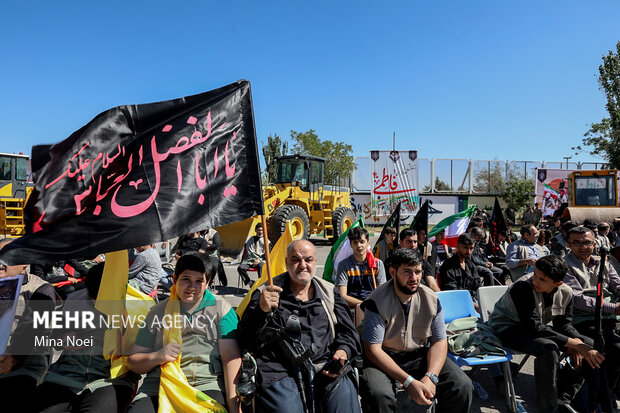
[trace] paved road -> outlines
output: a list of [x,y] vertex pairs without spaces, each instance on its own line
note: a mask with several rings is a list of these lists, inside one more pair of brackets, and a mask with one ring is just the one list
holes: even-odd
[[[475,395],[471,412],[492,413],[508,412],[505,398],[496,393],[494,384],[487,369],[483,367],[471,378],[481,384],[488,394],[488,399],[483,401]],[[517,398],[528,412],[533,413],[539,412],[535,405],[535,395],[533,358],[530,358],[515,378],[515,389]],[[236,288],[238,283],[237,265],[224,264],[228,280],[228,287],[215,286],[218,295],[225,297],[233,306],[238,305],[248,291],[246,287]],[[322,274],[326,258],[329,253],[331,246],[325,239],[313,239],[313,243],[317,246],[317,274]],[[398,412],[403,413],[424,412],[407,398],[404,392],[398,396],[399,405]],[[520,362],[524,356],[515,356],[515,361]],[[370,244],[374,246],[375,238],[371,236]],[[252,275],[255,280],[256,275]]]

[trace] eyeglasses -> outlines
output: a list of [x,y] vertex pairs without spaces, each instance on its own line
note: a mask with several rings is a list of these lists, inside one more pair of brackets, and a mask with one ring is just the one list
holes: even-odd
[[576,241],[569,243],[572,245],[578,247],[582,246],[589,247],[595,244],[594,243],[593,241],[586,241],[582,242],[578,241]]

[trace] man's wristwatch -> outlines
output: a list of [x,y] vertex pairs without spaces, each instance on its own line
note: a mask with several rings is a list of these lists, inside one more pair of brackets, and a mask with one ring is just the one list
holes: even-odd
[[434,385],[437,385],[439,380],[437,375],[431,372],[427,372],[425,375],[425,376],[430,378]]

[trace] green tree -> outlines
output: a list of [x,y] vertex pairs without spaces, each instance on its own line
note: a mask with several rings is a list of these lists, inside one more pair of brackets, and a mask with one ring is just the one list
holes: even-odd
[[535,185],[533,179],[521,179],[513,176],[506,184],[504,189],[501,193],[500,197],[506,202],[507,206],[518,212],[525,208],[526,206],[531,204],[534,195]]
[[[599,89],[603,91],[607,100],[606,107],[609,114],[609,118],[604,118],[598,123],[592,123],[590,129],[583,135],[582,144],[586,147],[590,147],[589,154],[601,156],[608,162],[610,168],[620,169],[620,40],[616,46],[616,52],[610,50],[608,55],[602,55],[603,62],[599,67]],[[583,150],[581,145],[572,148],[578,153]]]
[[[449,184],[441,180],[440,179],[439,177],[435,177],[435,190],[438,191],[451,191],[451,188]],[[423,187],[422,192],[425,193],[430,193],[431,191],[431,185],[427,185]]]
[[475,170],[473,176],[473,186],[475,191],[479,193],[502,193],[506,185],[505,176],[505,162],[494,160],[496,161],[485,162],[485,167]]
[[329,160],[325,164],[324,179],[326,184],[340,185],[344,182],[349,182],[350,175],[355,171],[356,167],[352,153],[352,146],[341,142],[336,142],[325,139],[321,140],[313,129],[306,132],[297,132],[291,129],[291,139],[294,143],[293,148],[293,152],[297,153],[322,157]]
[[288,142],[279,137],[277,134],[269,135],[267,139],[267,143],[262,146],[262,151],[266,167],[263,173],[262,179],[264,185],[275,182],[276,178],[277,170],[275,162],[275,158],[277,157],[286,155],[288,151]]

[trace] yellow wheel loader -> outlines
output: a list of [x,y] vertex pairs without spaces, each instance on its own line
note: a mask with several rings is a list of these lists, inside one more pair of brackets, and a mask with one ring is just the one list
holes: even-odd
[[32,183],[28,175],[28,156],[21,154],[10,154],[0,153],[0,236],[14,238],[18,237],[25,234],[24,209],[28,198],[33,188]]
[[[348,188],[324,185],[324,169],[325,159],[306,155],[291,155],[276,158],[277,170],[276,181],[267,185],[263,188],[264,211],[268,219],[268,235],[272,246],[285,230],[287,221],[291,221],[294,239],[308,238],[310,235],[323,233],[331,242],[335,242],[355,221],[355,216],[350,204],[350,192]],[[227,254],[237,255],[242,251],[244,244],[248,237],[255,234],[255,225],[260,221],[260,217],[253,217],[243,221],[216,228],[220,235],[220,252]]]
[[585,219],[589,218],[597,222],[605,221],[611,223],[620,216],[620,210],[618,186],[618,170],[578,170],[571,173],[568,178],[568,207],[563,211],[563,216],[581,224]]

